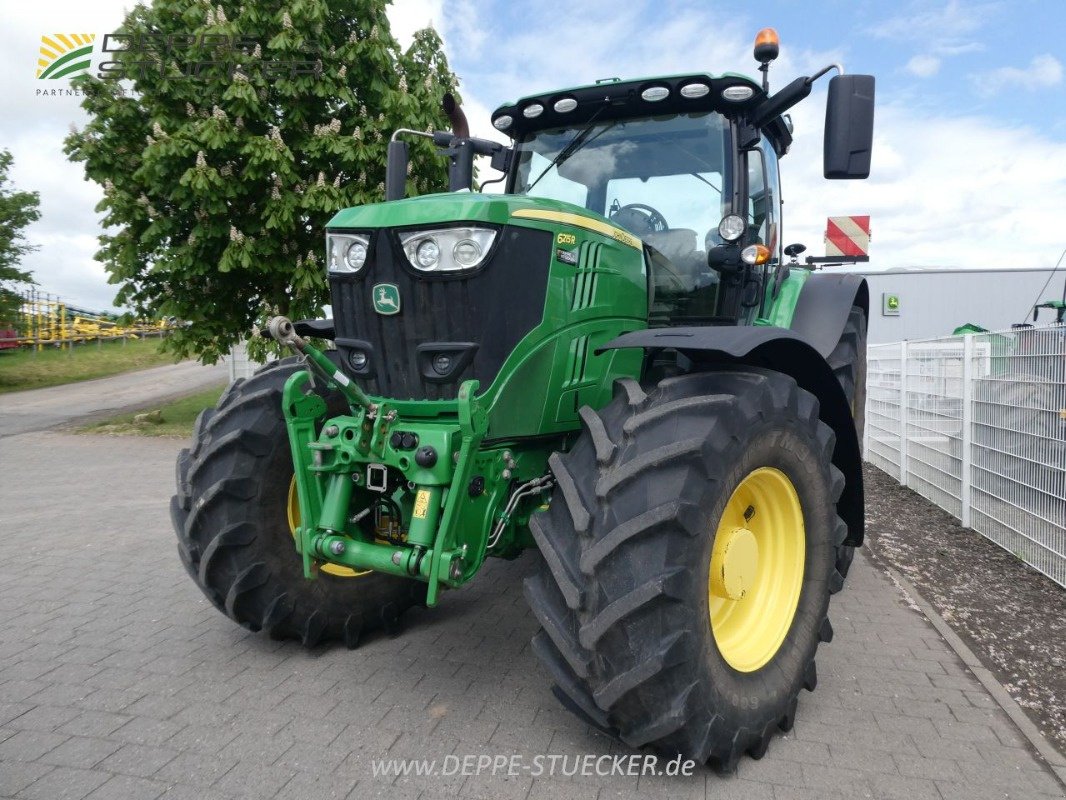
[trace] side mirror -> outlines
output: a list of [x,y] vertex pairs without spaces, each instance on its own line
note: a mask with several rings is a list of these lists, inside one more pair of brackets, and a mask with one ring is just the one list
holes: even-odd
[[385,200],[389,201],[403,199],[405,193],[409,155],[408,154],[408,143],[396,139],[389,142],[387,150],[387,156],[385,190]]
[[870,174],[874,111],[874,77],[870,75],[856,75],[838,75],[830,81],[827,101],[824,140],[824,177],[828,179],[866,179]]

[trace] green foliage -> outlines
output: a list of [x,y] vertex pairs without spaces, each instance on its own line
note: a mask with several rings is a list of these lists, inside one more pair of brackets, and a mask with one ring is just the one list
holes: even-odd
[[[324,264],[324,224],[337,209],[383,200],[387,140],[395,128],[438,129],[447,126],[440,100],[457,86],[433,29],[421,30],[404,53],[389,31],[384,0],[268,0],[252,3],[157,0],[134,8],[119,32],[197,36],[196,45],[164,48],[152,70],[136,65],[148,58],[143,51],[112,54],[133,79],[133,91],[124,93],[116,76],[78,78],[92,122],[67,138],[66,151],[73,160],[84,162],[87,176],[104,187],[103,222],[109,229],[98,255],[119,288],[116,301],[147,317],[173,316],[191,323],[166,341],[168,348],[181,355],[196,354],[211,363],[266,316],[317,317],[328,296]],[[409,189],[413,195],[446,189],[446,167],[425,142],[414,145]],[[321,66],[318,74],[278,74],[279,62],[309,62]],[[243,39],[238,52],[203,43],[204,34]],[[183,74],[193,62],[221,62],[190,78]]]
[[39,219],[39,196],[37,192],[15,191],[8,178],[8,173],[13,161],[10,151],[0,149],[0,324],[11,324],[16,318],[20,301],[15,289],[18,284],[32,283],[31,273],[17,269],[22,257],[37,248],[25,242],[23,231],[27,226]]

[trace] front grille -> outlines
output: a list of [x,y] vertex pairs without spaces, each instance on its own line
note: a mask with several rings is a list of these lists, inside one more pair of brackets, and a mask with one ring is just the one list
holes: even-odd
[[[479,379],[482,390],[486,390],[519,340],[542,321],[552,249],[551,232],[505,226],[486,266],[466,277],[433,277],[414,273],[391,230],[378,230],[373,237],[371,258],[361,274],[329,276],[337,340],[345,370],[371,394],[396,399],[454,399],[463,380]],[[451,355],[471,349],[474,355],[467,365],[442,379],[427,369],[436,347],[418,349],[420,345],[441,344],[441,350]],[[396,315],[381,315],[373,309],[371,290],[378,283],[393,283],[399,288],[401,312]],[[349,357],[355,349],[367,352],[367,367],[357,371],[351,367]],[[456,347],[472,342],[477,349]]]

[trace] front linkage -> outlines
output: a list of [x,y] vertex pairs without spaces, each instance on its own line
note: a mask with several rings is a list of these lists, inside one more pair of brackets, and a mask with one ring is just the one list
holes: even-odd
[[[532,508],[519,509],[522,501],[540,497],[552,486],[546,471],[547,453],[480,448],[487,429],[487,414],[475,396],[479,383],[471,379],[459,388],[455,418],[405,420],[388,401],[370,399],[320,351],[296,334],[292,321],[277,316],[268,323],[270,337],[304,355],[309,369],[296,372],[285,383],[282,407],[293,457],[300,523],[293,531],[306,578],[315,578],[320,561],[428,582],[427,605],[436,605],[441,585],[459,587],[478,571],[490,546],[504,555],[525,545],[516,540],[526,532],[524,522]],[[353,413],[323,421],[327,404],[313,391],[313,371],[344,396]],[[353,490],[361,489],[375,499],[353,515]],[[374,513],[372,536],[361,523]]]

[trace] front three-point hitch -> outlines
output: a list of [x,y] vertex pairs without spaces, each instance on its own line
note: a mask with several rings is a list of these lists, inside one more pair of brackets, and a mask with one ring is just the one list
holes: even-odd
[[[418,417],[419,405],[370,398],[326,356],[296,333],[292,321],[277,316],[268,323],[269,336],[304,356],[308,369],[294,373],[283,387],[283,412],[291,446],[300,522],[294,533],[306,577],[315,578],[320,563],[332,563],[360,571],[371,570],[428,582],[427,604],[435,604],[441,586],[460,586],[479,569],[490,546],[497,550],[514,545],[506,533],[521,530],[519,502],[544,495],[551,485],[545,478],[547,453],[512,454],[511,450],[480,449],[488,421],[476,398],[477,380],[461,384],[452,414]],[[349,407],[349,413],[327,418],[327,403],[312,389],[316,376],[343,396]]]

